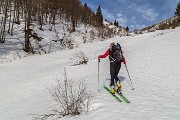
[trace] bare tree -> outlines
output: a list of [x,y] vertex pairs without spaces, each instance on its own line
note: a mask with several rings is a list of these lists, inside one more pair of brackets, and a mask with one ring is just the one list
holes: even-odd
[[[15,23],[16,24],[24,24],[24,46],[23,48],[25,52],[29,52],[34,53],[31,44],[30,38],[32,34],[33,30],[33,25],[34,23],[38,23],[39,27],[39,29],[43,30],[43,26],[44,24],[49,22],[51,31],[54,26],[54,31],[55,29],[56,21],[61,19],[66,26],[66,31],[64,28],[64,33],[67,31],[71,32],[75,32],[78,25],[82,23],[86,25],[91,25],[100,29],[99,26],[99,17],[86,5],[82,5],[80,1],[81,0],[0,0],[0,13],[2,14],[0,20],[1,21],[0,26],[0,43],[5,43],[6,33],[13,35],[13,31]],[[69,43],[70,47],[68,48],[73,49],[72,40],[66,39],[68,41],[64,41],[64,43]]]
[[84,80],[82,80],[77,83],[73,82],[73,81],[68,79],[66,71],[65,70],[64,77],[64,78],[60,80],[57,80],[57,84],[54,88],[53,86],[51,91],[49,88],[49,91],[54,100],[57,104],[56,108],[54,108],[52,113],[39,115],[34,119],[46,120],[46,119],[54,117],[59,118],[63,117],[67,115],[73,115],[71,116],[78,115],[84,111],[88,111],[90,107],[90,102],[93,96],[87,89],[87,87]]

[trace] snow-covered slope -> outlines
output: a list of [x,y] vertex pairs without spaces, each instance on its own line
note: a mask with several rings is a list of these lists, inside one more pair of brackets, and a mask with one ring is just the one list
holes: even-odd
[[[104,22],[104,27],[100,30],[92,26],[88,25],[79,24],[76,28],[76,32],[70,32],[70,26],[71,24],[62,20],[57,20],[57,25],[52,27],[52,26],[48,24],[48,23],[41,28],[41,30],[39,29],[39,25],[36,23],[34,23],[31,33],[30,41],[32,49],[33,49],[32,53],[37,54],[45,54],[53,52],[60,51],[66,49],[71,49],[76,48],[80,45],[78,44],[87,43],[91,42],[90,43],[98,41],[102,41],[115,36],[117,35],[121,36],[125,36],[127,33],[124,28],[117,27],[113,25],[114,24],[108,22]],[[14,29],[13,36],[9,34],[6,35],[6,39],[4,43],[0,45],[0,64],[2,63],[11,62],[15,60],[19,59],[32,55],[27,53],[23,50],[25,41],[24,34],[24,25],[23,21],[20,25],[16,24],[15,23]]]
[[167,19],[159,23],[146,27],[140,30],[135,30],[135,33],[139,34],[140,33],[154,32],[154,31],[158,30],[173,29],[179,26],[180,26],[180,16],[174,16],[172,17]]
[[[54,103],[46,87],[50,88],[54,84],[56,79],[61,79],[65,67],[68,74],[68,78],[76,81],[82,78],[85,78],[89,89],[96,95],[93,99],[91,109],[87,114],[83,113],[74,117],[68,116],[61,119],[64,120],[100,120],[98,119],[109,120],[111,119],[116,120],[180,120],[180,73],[180,54],[178,53],[180,50],[180,40],[179,42],[180,34],[180,27],[173,30],[157,31],[152,33],[148,33],[132,37],[117,37],[104,41],[92,43],[88,43],[84,45],[79,44],[79,47],[72,50],[65,50],[58,52],[43,55],[31,56],[8,63],[0,64],[0,120],[30,120],[33,118],[33,114],[39,114],[48,113],[54,105]],[[109,85],[109,63],[108,58],[100,60],[100,85],[101,92],[97,93],[98,87],[98,79],[97,81],[98,71],[97,56],[104,53],[108,48],[110,42],[119,42],[122,46],[127,62],[127,65],[135,90],[132,91],[128,83],[129,79],[123,63],[119,76],[122,82],[122,91],[124,94],[131,102],[130,104],[124,103],[126,102],[119,103],[108,93],[101,87],[104,84]],[[74,53],[80,50],[88,56],[89,60],[88,65],[72,66],[72,58]]]

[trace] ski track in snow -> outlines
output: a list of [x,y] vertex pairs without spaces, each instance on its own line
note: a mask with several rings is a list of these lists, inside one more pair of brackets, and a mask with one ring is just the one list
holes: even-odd
[[[73,50],[64,51],[38,56],[32,56],[17,60],[10,63],[0,64],[0,71],[1,75],[0,84],[0,120],[32,120],[33,114],[41,114],[50,112],[54,104],[55,104],[48,92],[47,88],[51,88],[51,86],[55,84],[55,80],[61,78],[65,68],[69,79],[77,81],[81,79],[85,79],[89,89],[95,94],[90,111],[73,117],[67,116],[60,120],[98,120],[100,119],[107,120],[111,119],[116,120],[180,120],[180,74],[179,76],[180,68],[180,53],[179,55],[180,47],[179,35],[180,29],[179,27],[174,30],[157,31],[152,33],[148,33],[132,37],[117,37],[104,41],[82,45],[81,45]],[[130,82],[125,68],[123,64],[119,76],[122,81],[122,91],[126,97],[131,101],[130,105],[124,102],[118,103],[107,91],[102,88],[103,82],[108,86],[110,81],[109,68],[109,62],[108,58],[104,59],[101,59],[100,66],[100,85],[101,92],[97,93],[98,87],[98,83],[97,78],[98,74],[97,67],[98,69],[97,56],[104,53],[108,49],[109,45],[112,41],[121,43],[127,62],[127,65],[135,90],[131,90],[131,88],[127,82],[128,80]],[[77,50],[80,50],[88,56],[89,60],[87,65],[72,66],[72,60],[70,59]]]

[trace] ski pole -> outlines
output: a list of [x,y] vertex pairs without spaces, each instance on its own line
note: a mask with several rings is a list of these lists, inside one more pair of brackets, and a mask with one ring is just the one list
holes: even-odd
[[99,68],[100,58],[98,58],[98,92],[100,92],[99,87]]
[[130,80],[132,87],[131,85],[133,91],[135,88],[133,86],[132,81],[129,74],[126,64],[125,65],[126,69]]
[[104,79],[103,85],[99,90],[99,92],[101,92],[103,88],[105,83],[106,83],[107,79],[105,81]]

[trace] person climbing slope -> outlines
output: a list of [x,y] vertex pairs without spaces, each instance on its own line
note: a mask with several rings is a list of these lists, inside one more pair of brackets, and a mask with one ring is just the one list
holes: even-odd
[[106,58],[109,54],[110,66],[110,70],[111,80],[110,84],[111,90],[109,91],[113,94],[115,94],[115,86],[114,81],[115,81],[117,86],[116,88],[117,92],[120,92],[121,90],[121,86],[120,81],[118,77],[118,73],[119,73],[121,66],[122,61],[125,65],[126,64],[125,57],[124,59],[123,53],[121,49],[121,47],[119,43],[115,44],[113,41],[111,44],[110,42],[110,46],[109,48],[103,55],[99,55],[98,57],[99,59],[102,58]]

